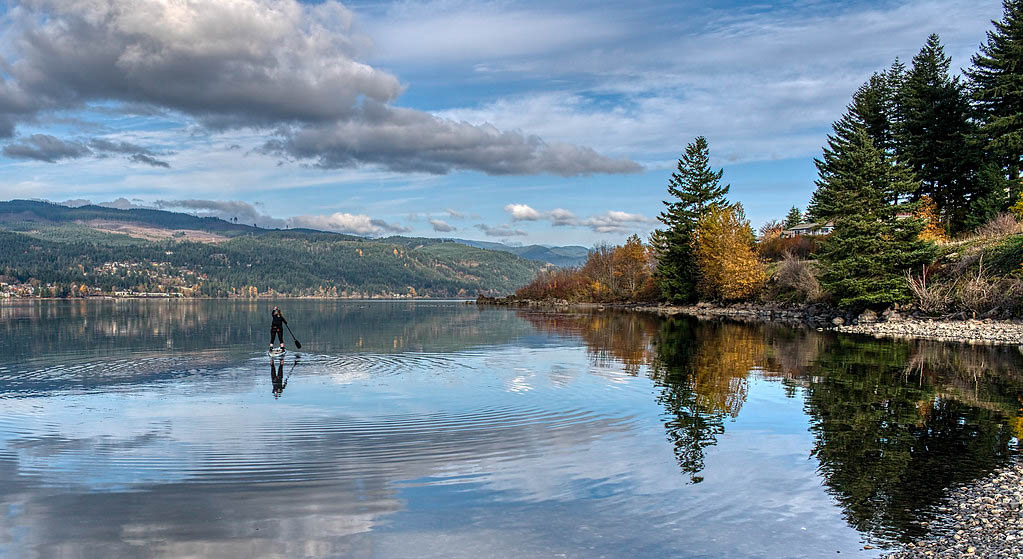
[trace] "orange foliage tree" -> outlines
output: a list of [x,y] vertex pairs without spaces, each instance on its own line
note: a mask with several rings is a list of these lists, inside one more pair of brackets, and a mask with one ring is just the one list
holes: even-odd
[[711,209],[699,220],[696,239],[695,253],[699,274],[698,288],[703,299],[733,301],[749,299],[761,289],[766,281],[766,274],[753,249],[754,235],[741,205]]
[[942,241],[947,241],[948,237],[938,218],[937,205],[930,196],[925,195],[920,198],[919,206],[914,215],[914,217],[924,220],[925,225],[918,236],[920,240],[937,242]]
[[632,235],[623,246],[613,246],[609,244],[599,244],[591,251],[585,264],[580,269],[558,269],[543,271],[529,284],[516,292],[517,297],[525,299],[563,299],[571,301],[605,302],[650,301],[658,298],[659,292],[652,278],[653,264],[650,248],[644,245],[638,236]]

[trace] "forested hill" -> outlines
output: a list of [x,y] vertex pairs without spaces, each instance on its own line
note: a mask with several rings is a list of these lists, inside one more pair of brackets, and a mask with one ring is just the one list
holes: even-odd
[[511,246],[500,243],[459,239],[450,239],[456,242],[470,246],[492,250],[498,250],[511,253],[526,259],[553,264],[560,267],[578,267],[585,263],[590,251],[587,247],[579,246],[545,246],[539,245]]
[[266,229],[184,214],[155,210],[122,210],[93,206],[74,208],[34,201],[0,202],[0,282],[4,290],[24,295],[63,296],[124,292],[169,293],[190,296],[247,296],[267,294],[370,297],[381,296],[475,297],[480,294],[505,294],[530,281],[544,265],[503,253],[436,239],[396,237],[377,239],[300,229],[284,230]]

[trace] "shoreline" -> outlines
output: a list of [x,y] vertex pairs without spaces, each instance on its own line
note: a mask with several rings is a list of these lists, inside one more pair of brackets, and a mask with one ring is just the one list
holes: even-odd
[[944,505],[939,508],[940,516],[928,525],[929,535],[920,541],[908,543],[881,556],[887,559],[909,559],[943,557],[1023,557],[1023,462],[1017,460],[969,484],[951,490]]
[[880,314],[869,311],[854,316],[823,305],[791,305],[740,303],[729,305],[702,303],[690,305],[665,305],[637,303],[573,303],[562,300],[539,301],[533,300],[481,298],[476,301],[476,305],[557,310],[616,310],[651,313],[663,316],[683,315],[703,319],[725,319],[746,322],[784,324],[788,326],[813,328],[819,331],[829,331],[870,336],[880,339],[927,340],[982,345],[1012,345],[1023,346],[1023,320],[974,319],[930,317],[890,310]]
[[77,301],[96,300],[107,301],[152,300],[209,301],[215,300],[246,301],[307,300],[375,301],[427,301],[450,302],[473,302],[472,298],[446,297],[341,297],[317,296],[274,296],[250,298],[246,297],[205,297],[183,296],[129,296],[96,295],[85,297],[0,297],[0,302],[47,301]]

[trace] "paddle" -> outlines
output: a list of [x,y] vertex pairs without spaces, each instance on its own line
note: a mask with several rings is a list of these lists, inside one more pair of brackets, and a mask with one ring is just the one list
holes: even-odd
[[300,342],[295,337],[287,323],[285,323],[285,325],[293,339],[295,345],[297,349],[301,349],[302,346]]

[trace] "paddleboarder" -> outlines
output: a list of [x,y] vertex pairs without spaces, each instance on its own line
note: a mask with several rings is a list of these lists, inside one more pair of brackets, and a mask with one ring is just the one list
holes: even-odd
[[275,337],[280,340],[280,349],[284,351],[283,325],[287,324],[286,320],[278,307],[274,305],[272,312],[272,320],[270,344],[269,343],[271,352],[273,349]]

